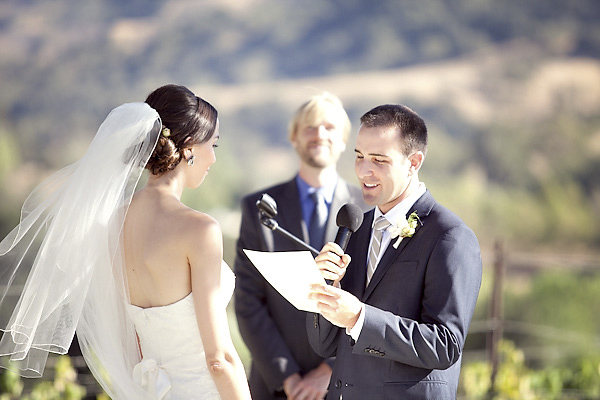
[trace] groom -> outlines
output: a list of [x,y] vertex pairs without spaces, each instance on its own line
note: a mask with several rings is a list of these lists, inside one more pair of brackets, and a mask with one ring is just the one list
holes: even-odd
[[357,135],[355,171],[361,185],[365,203],[377,207],[366,213],[361,228],[351,237],[345,256],[337,244],[328,243],[316,259],[323,277],[334,281],[332,286],[313,285],[310,297],[318,301],[320,314],[308,314],[307,327],[311,347],[323,357],[337,356],[326,399],[358,400],[367,398],[388,399],[455,399],[464,344],[480,288],[482,269],[479,245],[474,233],[454,214],[437,203],[418,176],[427,151],[427,130],[424,122],[413,110],[401,105],[383,105],[369,111],[361,117],[361,126]]

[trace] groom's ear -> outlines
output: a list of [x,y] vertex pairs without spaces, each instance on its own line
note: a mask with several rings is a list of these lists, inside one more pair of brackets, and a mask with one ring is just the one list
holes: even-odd
[[417,173],[421,167],[423,163],[425,157],[424,153],[420,151],[415,151],[417,152],[412,153],[408,158],[411,164],[409,169],[411,173]]

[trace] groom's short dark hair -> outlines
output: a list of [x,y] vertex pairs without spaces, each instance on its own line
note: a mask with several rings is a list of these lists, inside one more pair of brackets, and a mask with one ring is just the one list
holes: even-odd
[[405,155],[408,156],[416,151],[420,151],[426,154],[428,141],[427,127],[423,119],[414,111],[406,106],[398,104],[388,104],[375,107],[364,114],[360,119],[362,126],[369,127],[395,127],[400,133],[403,143],[402,148]]

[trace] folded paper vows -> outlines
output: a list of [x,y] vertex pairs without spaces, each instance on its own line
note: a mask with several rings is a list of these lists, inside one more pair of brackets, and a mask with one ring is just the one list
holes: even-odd
[[316,301],[308,299],[309,290],[311,284],[325,284],[325,281],[320,272],[310,252],[306,251],[278,252],[263,252],[244,249],[243,250],[250,260],[264,277],[281,295],[299,310],[314,312],[318,312],[316,305]]

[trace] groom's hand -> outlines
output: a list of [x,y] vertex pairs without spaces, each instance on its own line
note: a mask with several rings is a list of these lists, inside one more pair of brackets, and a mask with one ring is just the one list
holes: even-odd
[[333,281],[334,286],[339,286],[338,284],[345,274],[347,266],[348,266],[351,260],[349,255],[345,254],[339,245],[333,242],[330,242],[325,244],[321,251],[315,259],[315,261],[324,279]]
[[362,309],[362,304],[359,299],[349,292],[333,286],[318,284],[312,284],[310,290],[309,295],[309,299],[316,300],[319,312],[322,316],[333,324],[340,327],[350,329],[355,325]]

